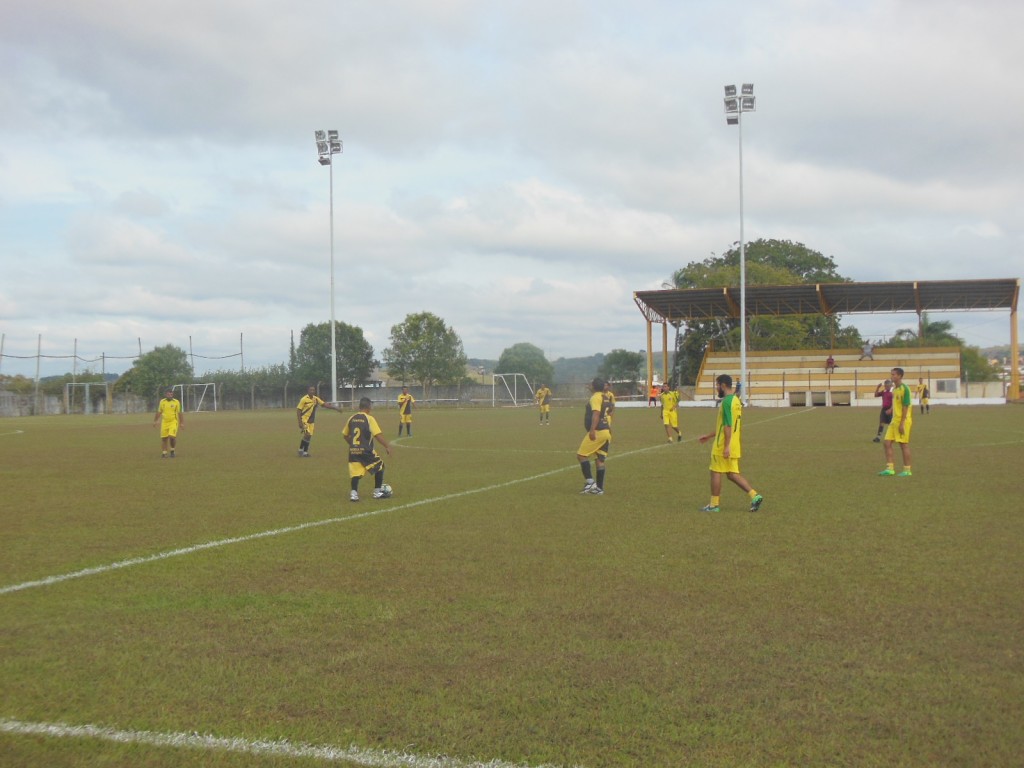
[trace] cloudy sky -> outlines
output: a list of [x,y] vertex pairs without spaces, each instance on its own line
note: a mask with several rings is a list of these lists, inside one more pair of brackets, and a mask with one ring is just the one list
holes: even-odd
[[[677,268],[727,250],[739,237],[739,139],[723,117],[722,85],[752,81],[759,101],[742,125],[745,239],[788,238],[834,258],[842,275],[860,281],[1021,277],[1024,272],[1024,101],[1021,97],[1023,5],[1016,0],[752,0],[748,2],[487,0],[281,0],[0,0],[0,328],[4,342],[1,373],[34,375],[38,339],[45,355],[107,356],[107,372],[126,370],[131,355],[170,343],[195,353],[197,370],[254,366],[286,362],[291,333],[330,317],[330,171],[317,163],[313,130],[337,128],[345,145],[333,168],[336,318],[362,328],[379,357],[394,325],[413,312],[435,312],[458,332],[470,357],[495,358],[509,345],[528,340],[554,359],[646,346],[646,331],[632,291],[660,288]],[[943,315],[969,343],[985,346],[1009,343],[1009,312]],[[846,318],[873,337],[916,325],[914,315]],[[42,376],[72,370],[65,359],[44,361]]]

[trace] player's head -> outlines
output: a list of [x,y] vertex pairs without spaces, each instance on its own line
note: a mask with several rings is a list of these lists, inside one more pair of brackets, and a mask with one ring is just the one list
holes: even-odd
[[591,387],[593,392],[602,392],[604,389],[606,383],[604,379],[600,377],[595,377],[591,383]]
[[165,391],[165,397],[169,399],[173,397],[173,389],[168,387]]
[[901,384],[904,376],[904,369],[896,367],[891,369],[891,373],[894,384],[898,385]]
[[402,392],[403,394],[407,394],[408,392],[408,388],[407,386],[403,386],[402,388]]
[[891,389],[893,385],[893,383],[891,379],[886,379],[884,382],[884,388],[887,390]]
[[732,390],[733,385],[733,381],[731,376],[727,374],[721,374],[716,379],[716,383],[718,391],[720,397],[724,397],[727,392]]
[[362,411],[367,411],[371,410],[372,406],[372,400],[368,397],[362,397],[359,402],[359,409]]
[[316,393],[316,387],[312,385],[310,385],[307,390],[308,395],[315,395]]

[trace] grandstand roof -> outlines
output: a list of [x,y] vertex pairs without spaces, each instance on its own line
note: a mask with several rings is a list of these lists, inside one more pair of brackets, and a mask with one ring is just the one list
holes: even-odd
[[[786,285],[748,285],[746,289],[746,309],[749,316],[775,316],[817,314],[830,315],[844,314],[988,310],[1009,309],[1016,312],[1020,288],[1020,278],[971,280],[858,283],[829,283]],[[675,325],[687,321],[739,316],[741,299],[739,286],[715,288],[677,289],[634,292],[634,300],[649,322],[667,322]]]

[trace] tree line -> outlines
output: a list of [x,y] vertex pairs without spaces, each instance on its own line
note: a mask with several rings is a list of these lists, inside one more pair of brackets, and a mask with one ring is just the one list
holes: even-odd
[[[374,368],[383,367],[392,379],[422,385],[425,396],[433,386],[473,382],[466,369],[467,359],[460,336],[441,318],[429,312],[412,313],[391,328],[390,342],[378,361],[361,328],[341,322],[334,323],[338,382],[341,387],[360,387],[370,384]],[[240,371],[224,370],[205,373],[203,379],[218,382],[223,397],[242,397],[254,392],[284,391],[290,386],[302,387],[331,382],[330,322],[305,325],[297,346],[292,340],[287,363]],[[761,239],[745,245],[745,269],[747,285],[776,285],[852,281],[839,273],[834,260],[797,242]],[[779,317],[749,317],[746,331],[749,350],[860,348],[865,340],[855,326],[843,324],[839,316],[808,315]],[[671,378],[676,385],[694,385],[705,351],[711,343],[722,349],[738,349],[741,339],[739,318],[686,321],[677,327],[673,347]],[[196,381],[187,353],[171,344],[141,355],[115,383],[115,390],[156,400],[169,384]],[[964,345],[948,321],[933,321],[924,313],[918,329],[902,328],[876,347],[928,346],[960,346],[962,374],[970,381],[995,380],[999,375],[978,348]],[[740,276],[740,250],[737,243],[721,255],[690,263],[675,272],[665,288],[738,287]],[[534,386],[554,383],[555,368],[539,346],[522,341],[503,350],[493,373],[524,373]],[[646,355],[641,352],[617,349],[595,357],[596,369],[582,375],[583,379],[597,374],[610,381],[637,382],[646,380]],[[22,377],[4,377],[3,386],[12,391],[30,391],[35,383]],[[45,383],[42,391],[57,395],[72,378],[70,374]],[[74,377],[77,382],[102,381],[101,375],[87,371]]]

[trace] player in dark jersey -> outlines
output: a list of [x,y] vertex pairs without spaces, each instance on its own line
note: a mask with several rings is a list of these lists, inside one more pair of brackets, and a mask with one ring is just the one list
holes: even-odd
[[[591,384],[592,394],[586,405],[584,423],[584,427],[587,431],[578,449],[577,456],[585,482],[582,494],[600,495],[604,494],[605,462],[610,446],[611,434],[608,416],[610,402],[605,393],[605,380],[596,377]],[[595,474],[591,473],[590,458],[595,460]]]
[[374,475],[374,484],[373,499],[388,498],[388,493],[382,489],[384,478],[384,462],[375,449],[375,440],[381,444],[389,456],[392,454],[391,447],[384,437],[376,420],[370,413],[372,403],[369,398],[365,397],[359,401],[359,410],[349,418],[342,432],[343,437],[349,447],[349,461],[348,465],[351,485],[350,501],[359,502],[358,488],[360,479],[367,474]]

